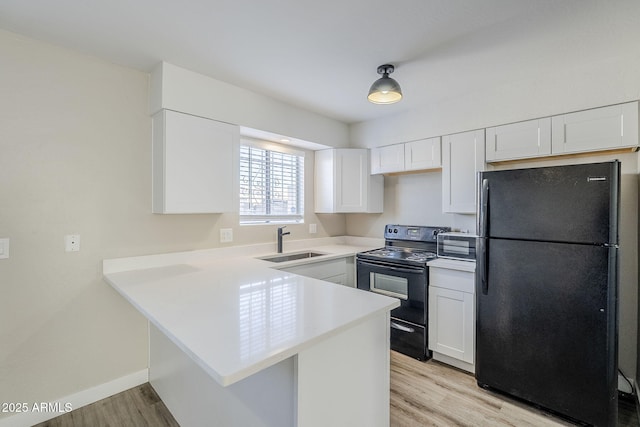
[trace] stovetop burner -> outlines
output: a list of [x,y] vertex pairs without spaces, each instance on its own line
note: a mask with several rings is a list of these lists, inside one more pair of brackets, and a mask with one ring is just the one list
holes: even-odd
[[431,259],[436,258],[436,254],[431,252],[415,252],[410,254],[405,258],[410,261],[423,262]]
[[429,260],[436,258],[436,254],[433,252],[408,248],[390,247],[386,247],[360,253],[359,255],[363,255],[370,257],[382,259],[390,261],[402,262],[425,263]]
[[367,258],[371,260],[376,260],[406,264],[423,265],[436,257],[436,237],[438,233],[451,230],[447,227],[404,226],[398,225],[387,225],[385,228],[385,247],[364,252],[358,254],[358,258]]

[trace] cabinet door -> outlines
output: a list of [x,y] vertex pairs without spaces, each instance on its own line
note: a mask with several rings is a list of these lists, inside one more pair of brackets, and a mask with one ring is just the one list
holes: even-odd
[[406,171],[415,170],[419,170],[437,168],[441,167],[441,144],[440,137],[432,138],[409,142],[404,144],[404,152],[405,158],[404,163]]
[[471,364],[474,364],[474,298],[472,294],[431,286],[429,286],[429,349]]
[[394,145],[372,148],[371,151],[371,174],[377,174],[399,172],[404,171],[405,165],[405,149],[403,144]]
[[239,141],[239,128],[233,125],[173,111],[164,110],[153,116],[153,213],[216,213],[237,211],[237,180],[234,173],[238,159]]
[[315,165],[314,192],[315,213],[335,213],[335,205],[336,177],[334,171],[335,164],[336,150],[330,149],[326,150],[314,151]]
[[366,205],[367,181],[368,169],[366,163],[367,159],[360,150],[337,150],[336,157],[336,174],[337,178],[336,199],[336,212],[364,212]]
[[368,150],[364,149],[338,149],[335,156],[336,164],[336,212],[342,213],[357,212],[381,212],[382,208],[383,176],[371,176],[369,172],[369,159]]
[[450,213],[476,213],[476,176],[478,172],[483,170],[485,161],[485,147],[484,130],[478,130],[445,136],[442,139],[442,172],[443,212]]
[[330,149],[315,151],[315,211],[319,213],[382,212],[383,206],[383,189],[384,177],[380,175],[370,175],[369,149]]
[[486,131],[486,162],[518,159],[542,156],[551,154],[551,117],[487,128]]
[[552,120],[552,153],[559,154],[595,151],[638,146],[638,101],[634,102],[555,116]]
[[281,270],[294,273],[302,276],[325,280],[341,275],[345,277],[347,270],[347,258],[340,258],[331,260],[315,262],[310,262],[305,264],[284,268]]

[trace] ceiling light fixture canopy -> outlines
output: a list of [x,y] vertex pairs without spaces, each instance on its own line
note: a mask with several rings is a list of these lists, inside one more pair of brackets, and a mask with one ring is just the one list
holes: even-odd
[[383,76],[375,81],[372,85],[369,91],[368,98],[369,101],[376,104],[391,104],[400,101],[402,98],[402,92],[400,86],[397,81],[389,77],[389,74],[393,73],[394,69],[394,66],[390,64],[386,64],[378,67],[377,72]]

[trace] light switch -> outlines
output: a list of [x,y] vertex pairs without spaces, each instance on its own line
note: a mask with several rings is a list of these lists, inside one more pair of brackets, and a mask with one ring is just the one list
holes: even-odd
[[5,259],[9,258],[9,238],[1,238],[0,241],[0,259]]
[[317,233],[317,224],[309,224],[309,232],[310,234],[314,234]]

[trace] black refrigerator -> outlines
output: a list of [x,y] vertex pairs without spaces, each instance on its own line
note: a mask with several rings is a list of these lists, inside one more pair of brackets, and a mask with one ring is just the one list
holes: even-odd
[[584,423],[600,426],[615,426],[617,422],[618,234],[620,161],[602,163],[481,172],[478,181],[478,244],[476,274],[476,378],[479,385],[501,391]]

